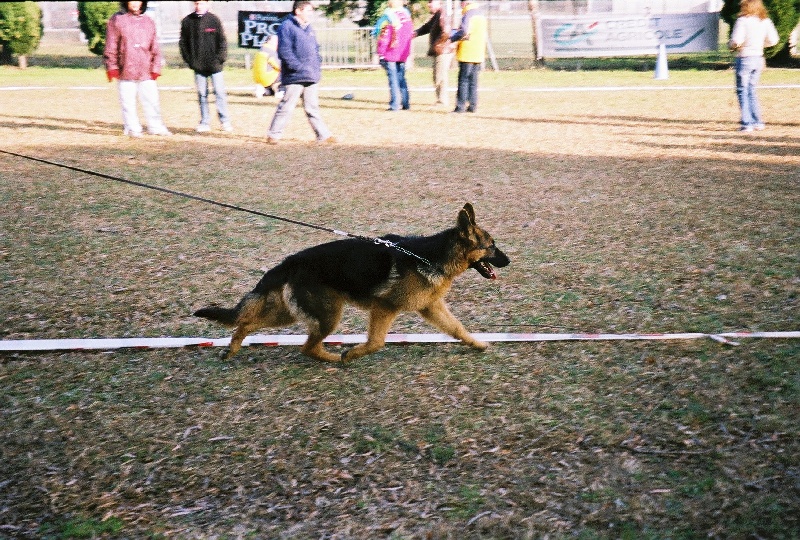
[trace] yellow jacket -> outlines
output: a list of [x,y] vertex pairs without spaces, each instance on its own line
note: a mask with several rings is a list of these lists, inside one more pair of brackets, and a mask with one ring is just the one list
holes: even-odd
[[256,83],[264,87],[268,87],[275,83],[280,74],[281,66],[280,61],[275,50],[271,48],[264,46],[255,55],[253,67],[253,77]]
[[485,55],[487,39],[487,18],[479,11],[477,2],[465,2],[462,12],[463,14],[460,28],[453,35],[452,41],[457,41],[457,48],[456,57],[459,62],[482,63],[485,59]]

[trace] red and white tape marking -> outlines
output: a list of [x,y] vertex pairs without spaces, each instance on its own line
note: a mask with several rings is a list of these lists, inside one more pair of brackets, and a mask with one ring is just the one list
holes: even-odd
[[[581,333],[559,334],[524,333],[477,333],[472,335],[478,339],[487,342],[534,342],[557,341],[622,341],[711,339],[723,343],[738,345],[737,339],[759,338],[764,339],[800,339],[800,331],[780,331],[778,332],[732,332],[715,334],[697,333],[651,334],[589,334]],[[108,350],[126,348],[176,348],[193,346],[204,347],[221,347],[230,345],[230,338],[188,338],[140,338],[68,339],[18,340],[0,341],[0,352],[8,352],[66,350]],[[244,340],[243,345],[282,346],[302,345],[306,341],[307,335],[251,335]],[[459,342],[446,334],[388,334],[385,342],[391,344],[430,343],[442,343]],[[331,335],[326,338],[325,343],[334,345],[357,344],[366,342],[366,334],[353,334],[351,335]]]

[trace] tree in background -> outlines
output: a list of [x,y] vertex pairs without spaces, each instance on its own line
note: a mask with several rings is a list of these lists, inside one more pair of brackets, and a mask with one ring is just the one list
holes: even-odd
[[78,2],[78,15],[80,28],[88,41],[89,50],[96,55],[102,55],[105,47],[107,22],[120,8],[119,2]]
[[[363,14],[360,19],[353,21],[361,27],[366,27],[374,25],[387,6],[386,0],[332,0],[324,7],[325,15],[334,20],[340,20],[346,17],[358,14],[363,8]],[[407,6],[414,18],[423,13],[427,14],[427,10],[424,7],[428,0],[409,0]]]
[[0,63],[12,63],[12,56],[17,54],[19,68],[27,68],[27,55],[35,50],[39,45],[43,33],[42,12],[36,3],[32,1],[25,2],[8,2],[0,3],[0,48]]
[[[764,0],[764,4],[777,30],[780,40],[778,44],[765,50],[765,56],[771,64],[784,65],[792,62],[789,46],[789,39],[790,35],[800,20],[800,0]],[[720,15],[726,23],[732,28],[740,8],[740,0],[725,0]]]

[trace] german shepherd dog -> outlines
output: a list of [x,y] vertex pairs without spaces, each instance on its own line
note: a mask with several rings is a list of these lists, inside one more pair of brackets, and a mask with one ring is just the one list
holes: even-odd
[[[507,256],[498,248],[490,234],[476,224],[473,208],[468,202],[459,213],[456,227],[425,237],[389,235],[381,237],[402,247],[407,253],[392,247],[359,239],[339,240],[311,247],[290,256],[265,274],[255,288],[232,309],[213,306],[200,309],[193,314],[235,328],[225,359],[237,353],[245,337],[259,328],[286,326],[301,320],[308,326],[308,338],[300,351],[309,357],[328,362],[348,361],[374,352],[383,347],[391,324],[401,311],[416,311],[435,327],[477,349],[484,350],[489,344],[476,340],[450,312],[443,298],[456,277],[471,267],[487,279],[497,278],[492,266],[505,267],[510,262]],[[345,303],[351,304],[369,312],[368,339],[339,356],[323,348],[323,340],[338,327]]]

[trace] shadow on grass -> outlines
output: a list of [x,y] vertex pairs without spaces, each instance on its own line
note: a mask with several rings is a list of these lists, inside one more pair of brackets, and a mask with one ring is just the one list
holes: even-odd
[[[302,360],[295,349],[248,349],[236,363],[221,362],[216,351],[126,351],[110,354],[76,352],[3,357],[4,415],[2,475],[4,523],[11,535],[34,538],[81,524],[97,537],[106,514],[120,521],[127,537],[151,537],[177,530],[192,538],[229,533],[233,522],[258,537],[313,536],[350,527],[350,538],[384,537],[400,522],[407,536],[456,537],[472,522],[472,537],[542,537],[559,527],[565,536],[602,537],[626,524],[641,536],[677,537],[676,529],[723,537],[778,537],[797,526],[796,467],[798,451],[792,413],[797,400],[796,345],[761,343],[726,349],[712,344],[505,344],[479,355],[458,346],[390,348],[343,370]],[[791,162],[766,170],[749,158],[756,144],[724,156],[648,153],[646,139],[637,141],[643,151],[622,158],[423,145],[281,145],[278,152],[259,152],[231,136],[217,152],[177,137],[163,146],[138,145],[135,164],[126,145],[39,144],[33,139],[16,145],[58,162],[65,157],[91,167],[186,191],[221,194],[227,201],[359,232],[423,233],[449,226],[459,205],[469,199],[513,262],[495,284],[463,276],[447,299],[472,331],[538,314],[537,328],[628,331],[719,330],[757,327],[792,330],[797,323],[796,166]],[[325,237],[285,227],[267,236],[260,222],[124,187],[106,189],[55,169],[2,159],[19,180],[0,188],[11,209],[1,217],[3,335],[65,337],[87,331],[163,335],[208,328],[189,318],[192,303],[234,302],[259,280],[252,272]],[[116,123],[4,116],[1,126],[107,133]],[[647,131],[681,132],[672,120],[613,115],[593,117],[580,123],[608,122],[624,128],[645,122]],[[108,226],[130,233],[109,235]]]
[[[101,135],[118,135],[123,136],[121,120],[117,122],[91,121],[84,121],[72,119],[22,116],[12,116],[0,115],[0,129],[4,128],[11,129],[32,128],[50,131],[62,131],[66,133],[77,133]],[[262,137],[251,137],[244,135],[232,135],[228,133],[211,131],[207,133],[199,134],[192,128],[179,128],[169,127],[170,131],[175,134],[198,136],[205,138],[231,139],[251,142],[262,141]]]
[[[686,138],[696,138],[699,133],[715,137],[715,141],[705,141],[692,146],[708,150],[777,156],[795,156],[800,150],[800,137],[770,136],[768,131],[742,135],[737,131],[734,123],[723,123],[711,121],[624,115],[593,115],[589,116],[539,119],[480,115],[479,119],[528,124],[592,126],[600,125],[618,128],[640,128],[644,125],[657,129],[668,130],[651,135],[668,134],[673,137],[684,135],[681,126],[691,125],[693,131],[684,133]],[[53,131],[62,131],[91,134],[121,134],[120,122],[84,121],[75,119],[4,115],[0,114],[0,128],[16,129],[23,128],[35,128]],[[376,99],[360,99],[356,101],[345,101],[333,98],[322,99],[326,109],[369,109],[386,102]],[[271,119],[276,102],[254,103],[250,100],[234,97],[232,101],[264,111],[266,123]],[[211,132],[202,136],[250,142],[261,142],[262,138],[238,134],[234,135]],[[687,148],[680,144],[639,140],[639,145],[651,148]],[[770,122],[772,126],[795,128],[800,126],[798,122]],[[175,134],[197,135],[192,129],[170,128]],[[380,110],[379,114],[408,114],[403,112],[390,113]],[[446,115],[449,111],[443,110],[439,114]]]

